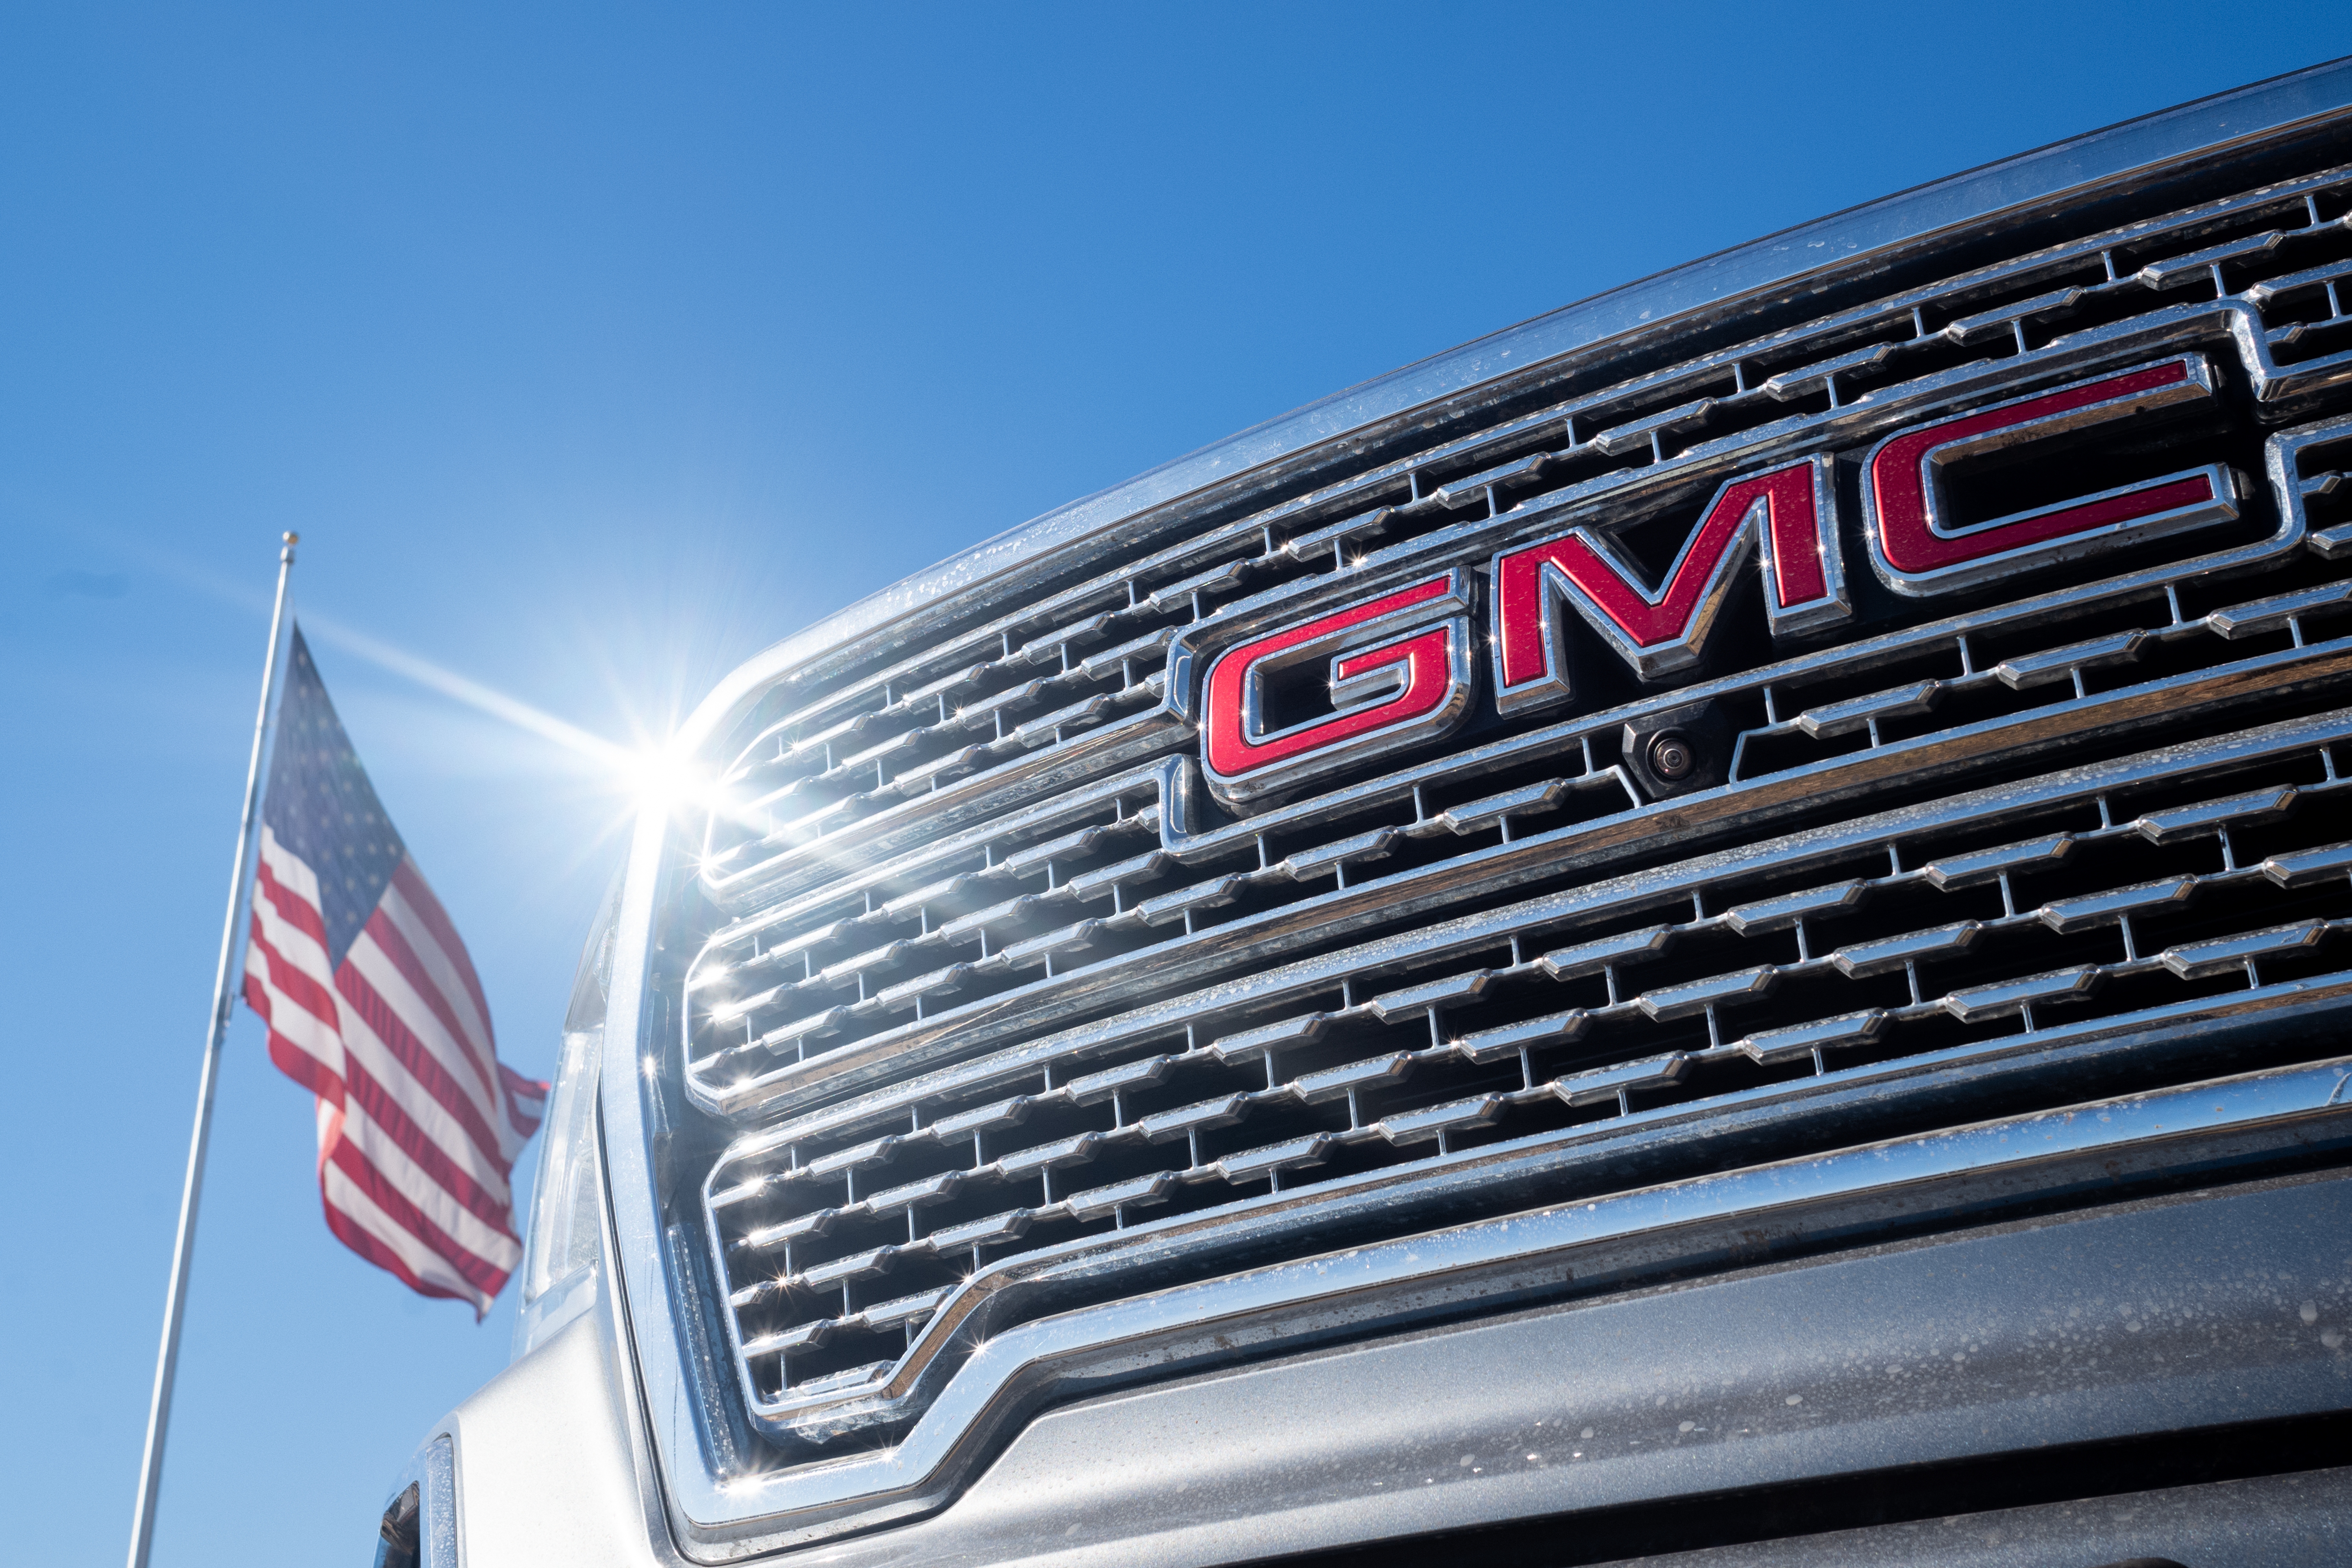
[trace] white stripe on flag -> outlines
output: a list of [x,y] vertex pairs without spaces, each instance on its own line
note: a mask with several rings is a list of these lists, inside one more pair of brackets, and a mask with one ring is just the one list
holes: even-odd
[[446,1001],[483,1077],[496,1081],[495,1041],[488,1025],[475,1006],[471,987],[467,984],[458,964],[445,952],[427,921],[410,907],[396,880],[387,886],[379,908],[407,942],[436,990]]
[[249,952],[247,975],[264,988],[271,1005],[268,1019],[271,1030],[341,1079],[345,1070],[340,1035],[334,1024],[318,1017],[278,987],[267,970],[267,959],[261,956],[257,941]]
[[266,822],[262,826],[260,853],[276,880],[315,910],[321,907],[318,882],[314,870],[298,857],[279,845],[272,830]]

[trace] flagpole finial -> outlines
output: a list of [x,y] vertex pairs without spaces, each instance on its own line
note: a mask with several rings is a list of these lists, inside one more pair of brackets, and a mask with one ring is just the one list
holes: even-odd
[[293,558],[294,548],[299,542],[299,532],[289,531],[282,533],[283,547],[281,551],[281,563],[290,563]]

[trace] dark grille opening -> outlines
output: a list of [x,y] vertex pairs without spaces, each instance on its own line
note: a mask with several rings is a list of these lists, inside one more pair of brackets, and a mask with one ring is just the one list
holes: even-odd
[[[2352,1462],[2352,1415],[2328,1415],[2217,1426],[2091,1445],[2068,1445],[1937,1465],[1920,1465],[1604,1509],[1252,1562],[1287,1568],[1417,1568],[1436,1557],[1475,1562],[1486,1568],[1576,1568],[1712,1548],[1748,1546],[1832,1531],[1937,1520],[1960,1525],[1959,1540],[1998,1539],[2004,1522],[1995,1510],[2161,1491],[2165,1489],[2325,1469]],[[2141,1558],[2098,1568],[2168,1568],[2167,1560]]]
[[2334,358],[2352,349],[2352,317],[2338,315],[2326,320],[2314,322],[2303,332],[2289,340],[2281,342],[2274,351],[2283,363],[2297,364]]

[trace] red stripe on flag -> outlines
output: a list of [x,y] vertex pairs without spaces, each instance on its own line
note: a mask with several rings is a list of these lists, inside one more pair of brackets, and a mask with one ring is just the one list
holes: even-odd
[[[260,912],[252,915],[251,938],[269,958],[270,982],[292,1002],[332,1027],[339,1019],[333,997],[320,977],[280,951],[269,939]],[[271,909],[290,925],[301,923],[289,917],[288,909],[308,911],[315,918],[316,911],[289,892],[273,886],[268,889]],[[257,1005],[256,1011],[267,1012]]]
[[331,1196],[322,1163],[320,1185],[322,1207],[329,1228],[346,1246],[366,1260],[395,1275],[415,1292],[429,1297],[467,1301],[477,1309],[478,1322],[485,1310],[481,1300],[418,1276],[396,1249],[370,1231],[360,1218],[337,1206]]
[[393,1273],[415,1292],[430,1297],[462,1300],[457,1293],[419,1279],[394,1250],[383,1243],[332,1203],[321,1180],[321,1206],[330,1230],[352,1250],[376,1266]]
[[359,1062],[349,1062],[346,1103],[358,1108],[405,1154],[413,1164],[488,1226],[514,1240],[509,1203],[487,1189],[450,1160],[446,1152],[410,1116],[396,1097]]
[[526,1140],[539,1129],[544,1120],[546,1102],[552,1087],[548,1081],[530,1079],[500,1062],[499,1068],[502,1084],[508,1091],[508,1114],[509,1122],[520,1136]]
[[257,873],[257,896],[267,897],[280,919],[316,940],[322,952],[327,949],[327,939],[321,912],[302,893],[280,881],[266,858],[258,863]]
[[[252,921],[251,946],[263,956],[268,980],[251,972],[250,956],[243,991],[247,1004],[268,1025],[268,1051],[275,1066],[319,1097],[340,1103],[344,1089],[341,1076],[291,1034],[298,1027],[308,1033],[321,1027],[341,1039],[332,995],[322,992],[310,973],[278,951],[268,941],[257,913]],[[281,1020],[270,993],[273,987],[291,1010],[305,1016]],[[311,994],[318,998],[315,1006],[304,999]]]

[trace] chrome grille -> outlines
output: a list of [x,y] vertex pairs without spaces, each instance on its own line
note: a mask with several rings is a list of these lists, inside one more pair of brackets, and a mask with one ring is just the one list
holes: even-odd
[[[1135,561],[857,670],[816,667],[780,683],[740,732],[685,913],[700,935],[677,1014],[686,1095],[735,1131],[704,1186],[708,1240],[749,1412],[766,1428],[812,1434],[887,1417],[971,1335],[952,1302],[963,1279],[1276,1192],[1355,1184],[1499,1142],[1553,1138],[1672,1108],[1768,1100],[1831,1076],[2009,1049],[2093,1022],[2191,1012],[2333,977],[2347,964],[2341,735],[2322,719],[2352,663],[2352,420],[2324,416],[2352,372],[2347,174],[2336,170],[2015,258],[1626,380],[1568,369],[1399,449],[1339,453],[1297,494],[1206,507],[1179,538],[1138,526]],[[2107,570],[2025,581],[1969,606],[1886,601],[1793,656],[1754,637],[1676,681],[1610,684],[1540,717],[1500,718],[1387,770],[1234,819],[1201,791],[1186,663],[1196,648],[1590,516],[1634,540],[1759,455],[1844,454],[1931,413],[2183,354],[2215,367],[2230,395],[2211,416],[2089,452],[2092,471],[2211,467],[2240,475],[2240,520]],[[1732,745],[1723,784],[1685,798],[1650,800],[1622,749],[1627,724],[1702,700],[1720,714]],[[2281,721],[2269,752],[2194,742],[2258,719]],[[2107,759],[2095,786],[2046,771]]]

